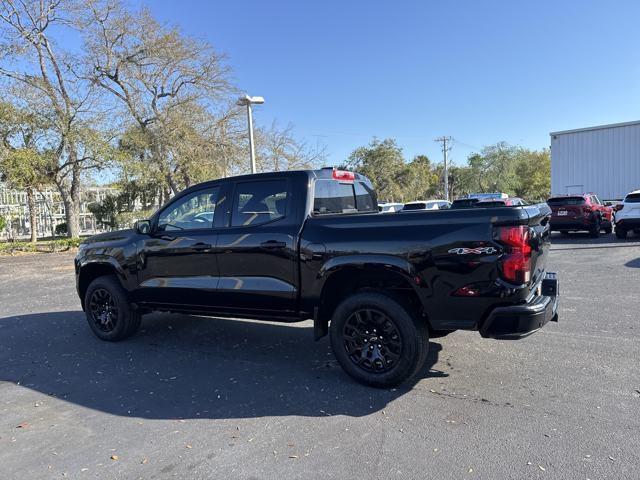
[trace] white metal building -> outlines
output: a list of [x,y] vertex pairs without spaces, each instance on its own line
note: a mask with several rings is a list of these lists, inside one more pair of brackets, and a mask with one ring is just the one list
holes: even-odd
[[592,192],[597,194],[600,199],[621,199],[630,191],[640,189],[640,121],[629,122],[554,132],[550,133],[551,139],[551,188],[554,195]]

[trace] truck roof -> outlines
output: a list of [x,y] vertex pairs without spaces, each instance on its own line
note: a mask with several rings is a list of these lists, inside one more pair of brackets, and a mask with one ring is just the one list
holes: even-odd
[[239,175],[215,179],[199,183],[179,192],[180,195],[187,193],[200,188],[216,184],[222,181],[243,181],[270,178],[297,177],[306,176],[310,179],[324,179],[348,182],[357,181],[363,182],[371,186],[370,180],[366,177],[358,173],[346,170],[342,170],[332,167],[326,167],[319,169],[309,169],[291,170]]

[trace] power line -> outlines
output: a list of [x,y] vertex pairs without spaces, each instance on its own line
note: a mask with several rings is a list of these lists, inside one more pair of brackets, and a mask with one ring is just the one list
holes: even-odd
[[451,142],[453,141],[452,137],[448,136],[442,136],[434,139],[435,142],[442,143],[442,147],[444,164],[444,188],[445,200],[449,200],[448,175],[448,153],[451,149]]

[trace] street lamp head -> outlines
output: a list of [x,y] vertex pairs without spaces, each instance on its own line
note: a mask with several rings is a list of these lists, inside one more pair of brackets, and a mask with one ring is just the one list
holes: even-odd
[[262,104],[265,102],[263,97],[257,96],[252,97],[248,95],[243,95],[245,96],[240,97],[236,103],[237,105],[241,106],[245,106],[253,104]]

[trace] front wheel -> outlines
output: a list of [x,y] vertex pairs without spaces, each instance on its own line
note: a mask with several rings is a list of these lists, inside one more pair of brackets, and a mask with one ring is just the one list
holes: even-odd
[[103,341],[118,341],[133,335],[139,329],[141,321],[141,314],[130,304],[126,293],[115,276],[110,275],[95,278],[87,289],[84,302],[87,321],[94,334]]
[[364,292],[355,294],[345,299],[336,309],[332,317],[330,329],[330,339],[333,352],[344,371],[360,383],[380,388],[392,387],[410,378],[420,370],[426,359],[429,339],[426,321],[416,318],[402,305],[387,295],[373,292]]

